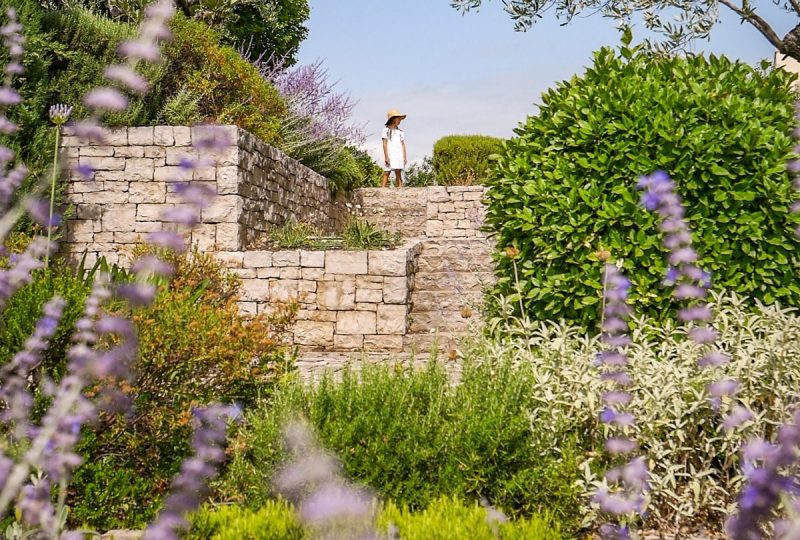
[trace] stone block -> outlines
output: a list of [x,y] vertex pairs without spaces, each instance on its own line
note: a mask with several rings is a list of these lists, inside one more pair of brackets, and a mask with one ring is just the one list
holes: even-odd
[[222,250],[234,251],[242,248],[242,241],[243,235],[242,226],[238,223],[216,223],[216,230],[215,249]]
[[407,327],[407,318],[408,308],[404,305],[387,305],[378,305],[377,314],[377,334],[387,334],[402,335],[406,333]]
[[403,337],[398,335],[368,335],[364,337],[364,349],[371,351],[399,351],[403,349]]
[[161,182],[131,182],[129,189],[129,196],[128,201],[131,203],[145,203],[160,204],[165,202],[166,198],[166,184]]
[[113,242],[120,244],[131,244],[142,243],[144,240],[142,234],[134,232],[113,232]]
[[83,220],[100,220],[102,217],[102,212],[103,206],[96,204],[83,204],[76,207],[76,214],[78,219]]
[[378,304],[374,303],[368,303],[363,302],[359,303],[356,303],[355,307],[355,311],[370,311],[374,312],[378,310],[377,309]]
[[369,311],[340,311],[337,316],[336,329],[336,334],[340,335],[371,334],[376,334],[376,313]]
[[301,274],[302,278],[306,280],[311,280],[318,281],[324,279],[324,270],[317,268],[301,268]]
[[100,204],[121,204],[129,202],[129,193],[112,185],[106,182],[105,186],[106,190],[93,193],[90,199],[93,203]]
[[99,157],[110,157],[115,155],[114,148],[113,146],[84,146],[80,148],[79,156]]
[[229,272],[237,276],[241,279],[257,279],[257,271],[252,268],[236,268],[232,269],[228,269]]
[[254,316],[257,314],[257,310],[258,302],[252,302],[242,301],[237,303],[239,310],[243,315]]
[[165,204],[154,204],[144,203],[137,205],[137,212],[136,217],[137,221],[162,221],[162,216],[164,212],[175,207],[175,205]]
[[330,251],[326,253],[325,270],[327,273],[356,275],[368,273],[367,252],[343,251]]
[[173,127],[169,126],[155,126],[153,129],[153,144],[157,145],[166,146],[172,146],[175,141],[174,136]]
[[357,288],[355,298],[356,302],[379,303],[383,301],[383,293],[382,289],[373,289]]
[[177,166],[164,166],[160,167],[155,167],[153,179],[159,182],[167,182],[190,181],[192,177],[192,172]]
[[[203,181],[210,182],[214,184],[214,188],[216,192],[221,194],[216,184],[216,167],[212,166],[207,167],[198,167],[193,170],[192,177],[194,181]],[[234,193],[238,193],[235,191],[230,191],[226,194]]]
[[88,220],[69,220],[67,223],[67,242],[80,242],[91,243],[94,239],[94,221]]
[[354,281],[322,281],[317,284],[317,305],[320,309],[333,311],[342,310],[349,310],[355,308],[355,285]]
[[164,149],[166,153],[165,161],[167,166],[178,166],[185,160],[194,160],[198,158],[197,153],[193,148],[181,147],[168,147]]
[[154,144],[154,128],[149,126],[144,127],[134,127],[128,128],[128,144],[133,146],[135,145],[146,146]]
[[124,158],[108,157],[87,157],[81,156],[79,159],[79,165],[88,165],[96,171],[121,171],[125,169],[126,159]]
[[146,222],[137,221],[134,225],[134,232],[140,233],[144,233],[157,232],[163,230],[163,225],[160,221],[156,221]]
[[273,253],[272,258],[272,265],[277,267],[298,266],[300,265],[300,252],[296,250],[287,250],[283,251],[278,251]]
[[334,328],[335,326],[333,322],[328,322],[308,321],[300,320],[295,323],[293,331],[294,340],[295,344],[307,346],[328,347],[334,345]]
[[269,282],[269,299],[273,302],[288,302],[296,300],[299,292],[298,289],[298,280],[276,280]]
[[276,267],[268,267],[264,268],[258,268],[258,278],[266,278],[275,279],[279,277],[280,273],[280,268]]
[[324,268],[325,264],[325,251],[300,251],[300,265],[305,268]]
[[224,252],[226,251],[219,251],[214,253],[215,258],[220,261],[221,264],[228,268],[239,268],[243,267],[243,259],[244,253],[240,251]]
[[283,267],[279,268],[278,279],[300,279],[301,275],[300,268],[295,266],[291,266],[289,267]]
[[136,146],[132,147],[128,146],[124,146],[120,147],[114,147],[114,157],[133,158],[140,158],[144,157],[144,151],[143,147]]
[[148,182],[153,180],[154,178],[156,168],[154,159],[150,158],[127,158],[125,167],[126,179],[132,182]]
[[272,266],[272,252],[268,251],[246,251],[244,254],[244,268],[263,268]]
[[175,146],[191,146],[191,135],[190,128],[185,126],[175,126],[173,128],[174,142]]
[[123,146],[128,144],[128,129],[124,127],[119,128],[105,129],[105,143],[111,146]]
[[298,287],[300,292],[317,292],[317,282],[308,280],[301,280]]
[[440,237],[443,235],[444,227],[444,223],[439,220],[428,220],[426,223],[426,228],[425,232],[427,237]]
[[229,165],[227,166],[220,166],[216,168],[215,177],[217,184],[217,192],[220,194],[236,194],[239,190],[239,168],[235,165]]
[[257,279],[241,279],[242,293],[242,298],[246,300],[261,301],[267,301],[272,300],[271,293],[271,288],[269,280]]
[[202,221],[208,223],[237,222],[242,213],[243,205],[243,198],[237,195],[223,195],[215,197],[212,201],[210,205],[202,210],[201,215]]
[[354,335],[335,335],[333,345],[335,350],[339,350],[354,351],[362,349],[364,344],[364,336],[359,334]]
[[102,225],[104,231],[133,232],[136,219],[136,206],[131,204],[109,204],[103,208]]
[[103,182],[95,181],[73,181],[68,184],[68,188],[70,193],[91,193],[101,191],[105,188]]
[[368,251],[369,267],[369,274],[373,275],[394,276],[406,276],[408,254],[406,250],[400,249],[401,250],[381,251]]
[[404,304],[408,302],[408,280],[404,277],[388,277],[383,284],[383,301],[388,304]]
[[154,159],[160,167],[166,164],[165,156],[166,158],[166,149],[161,146],[144,146],[143,149],[144,157]]

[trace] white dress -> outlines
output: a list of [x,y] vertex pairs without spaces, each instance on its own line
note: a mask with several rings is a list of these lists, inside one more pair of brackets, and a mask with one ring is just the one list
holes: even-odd
[[385,171],[398,170],[404,170],[405,167],[403,151],[403,143],[405,139],[404,133],[401,129],[384,127],[382,134],[382,142],[384,139],[387,143],[387,151],[389,159],[389,164],[387,167],[385,162],[381,164]]

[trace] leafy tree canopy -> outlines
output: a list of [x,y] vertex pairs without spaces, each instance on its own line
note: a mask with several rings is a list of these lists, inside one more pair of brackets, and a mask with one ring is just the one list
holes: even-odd
[[[719,19],[721,9],[731,10],[745,22],[753,26],[782,54],[800,60],[800,0],[771,0],[794,18],[795,27],[781,38],[772,24],[760,16],[754,3],[749,0],[502,0],[505,8],[515,22],[517,31],[528,30],[538,18],[543,18],[546,13],[553,12],[556,18],[568,23],[577,15],[599,13],[618,20],[627,28],[634,16],[641,16],[646,27],[662,35],[664,39],[650,45],[663,50],[681,49],[694,39],[707,37]],[[451,0],[451,5],[464,12],[479,8],[484,0]]]

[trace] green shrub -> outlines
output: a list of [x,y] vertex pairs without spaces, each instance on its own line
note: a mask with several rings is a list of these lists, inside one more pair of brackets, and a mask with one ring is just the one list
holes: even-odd
[[439,184],[435,173],[433,169],[432,161],[430,157],[425,157],[422,162],[410,165],[406,171],[405,178],[405,185],[409,187],[423,187],[437,185]]
[[466,505],[457,499],[441,498],[432,502],[426,509],[415,513],[404,507],[399,507],[391,502],[386,505],[379,518],[379,523],[383,525],[382,529],[386,530],[393,525],[403,540],[493,540],[497,539],[508,540],[561,540],[562,536],[558,526],[546,518],[535,516],[531,518],[504,522],[491,519],[486,509],[477,504]]
[[[789,422],[800,396],[800,313],[774,305],[751,308],[734,295],[714,295],[710,306],[715,314],[714,327],[721,333],[716,345],[732,357],[729,363],[717,370],[705,370],[696,365],[704,350],[686,338],[685,328],[640,317],[632,336],[634,344],[629,350],[632,401],[626,408],[636,416],[636,426],[627,434],[638,441],[650,470],[650,489],[644,529],[665,530],[679,523],[688,530],[703,528],[712,536],[735,510],[735,498],[744,483],[740,459],[741,444],[754,437],[774,440],[779,425]],[[467,354],[472,361],[509,362],[530,367],[535,385],[529,419],[539,432],[569,433],[581,440],[580,446],[587,450],[580,482],[586,495],[577,499],[583,507],[576,510],[588,525],[598,516],[589,506],[590,496],[603,481],[602,474],[609,466],[601,443],[610,427],[599,422],[603,405],[602,396],[609,388],[592,364],[602,346],[600,339],[563,324],[532,322],[505,332],[508,337],[498,340],[481,339]],[[713,409],[706,387],[714,380],[733,378],[741,384],[735,400],[750,411],[754,420],[731,432],[723,429],[720,412]]]
[[702,268],[713,271],[715,286],[770,302],[780,301],[791,306],[800,303],[800,250],[793,231],[799,219],[788,212],[793,196],[786,164],[792,155],[795,97],[790,88],[792,76],[783,70],[761,71],[741,62],[710,56],[655,57],[623,47],[619,52],[606,48],[596,53],[593,64],[584,75],[562,83],[544,94],[539,112],[516,130],[517,136],[508,142],[489,180],[487,225],[497,237],[499,282],[495,291],[502,295],[516,295],[513,261],[502,254],[508,245],[518,248],[519,286],[527,315],[542,319],[561,319],[588,325],[597,322],[602,285],[597,252],[609,251],[613,260],[621,261],[632,282],[631,300],[637,312],[664,316],[671,292],[659,286],[667,270],[655,216],[641,208],[635,186],[639,176],[661,169],[672,175],[686,204],[686,217],[693,230]]
[[164,91],[174,99],[161,114],[171,114],[178,118],[181,111],[175,109],[177,96],[182,92],[192,99],[180,98],[189,109],[183,113],[190,118],[198,114],[203,121],[234,124],[250,132],[268,144],[278,144],[281,117],[286,111],[285,103],[273,85],[264,79],[256,68],[231,47],[221,44],[219,34],[203,23],[189,20],[179,15],[174,18],[171,25],[174,36],[173,40],[165,45],[164,53],[170,67],[168,75],[163,81]]
[[393,371],[390,367],[365,367],[359,372],[345,370],[340,383],[328,379],[313,387],[295,383],[282,385],[269,405],[250,413],[248,424],[231,443],[236,450],[224,479],[218,487],[219,497],[257,507],[270,498],[270,480],[283,457],[281,445],[281,429],[285,422],[300,412],[315,426],[321,442],[341,459],[347,477],[376,489],[381,496],[417,511],[441,496],[450,495],[476,500],[482,497],[516,517],[549,510],[568,529],[576,524],[579,495],[576,486],[580,450],[569,434],[555,430],[541,430],[530,422],[529,415],[537,386],[528,369],[516,369],[509,366],[465,366],[462,384],[452,388],[442,367],[434,364],[422,372]]
[[451,135],[439,139],[434,145],[432,161],[432,166],[439,184],[444,185],[464,185],[483,184],[487,177],[487,171],[490,164],[489,157],[500,152],[502,148],[502,140],[494,137],[478,135]]
[[211,508],[205,507],[191,517],[191,530],[186,536],[186,540],[300,540],[308,537],[292,508],[284,502],[269,500],[256,510],[249,510],[239,506],[223,506]]
[[[379,532],[387,532],[392,526],[403,540],[493,540],[497,538],[505,540],[561,540],[560,528],[547,517],[535,516],[528,520],[524,519],[502,523],[490,520],[487,510],[476,504],[466,505],[457,499],[440,498],[433,501],[429,507],[415,514],[406,507],[389,502],[381,510],[377,520]],[[300,524],[293,509],[284,502],[270,500],[256,510],[249,510],[240,506],[205,507],[191,517],[191,531],[186,536],[187,540],[300,540],[315,537]]]
[[272,229],[269,233],[269,240],[280,249],[293,249],[310,246],[314,243],[315,239],[320,233],[314,226],[306,222],[302,222],[288,221],[283,225]]
[[[119,313],[131,317],[136,326],[139,344],[139,355],[134,367],[139,377],[125,391],[130,395],[136,414],[129,416],[103,416],[94,433],[81,442],[80,451],[92,466],[72,483],[70,500],[72,522],[103,530],[141,526],[152,516],[181,461],[189,452],[191,409],[213,402],[240,403],[245,407],[270,393],[274,378],[284,370],[280,337],[291,320],[292,310],[278,310],[275,315],[245,319],[239,312],[237,302],[238,283],[234,276],[228,275],[211,255],[195,253],[191,256],[173,257],[177,274],[160,292],[152,306]],[[147,489],[136,484],[129,492],[100,498],[91,495],[106,485],[110,490],[126,476],[147,480]]]

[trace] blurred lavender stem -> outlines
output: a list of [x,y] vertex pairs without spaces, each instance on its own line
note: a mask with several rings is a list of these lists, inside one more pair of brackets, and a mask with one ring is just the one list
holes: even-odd
[[[16,496],[30,473],[32,463],[38,462],[45,451],[48,443],[52,438],[58,429],[59,425],[57,421],[43,423],[29,450],[24,454],[24,458],[13,467],[0,494],[0,520],[5,516],[6,509]],[[78,401],[81,396],[83,386],[79,377],[68,377],[68,383],[64,391],[57,394],[57,401],[51,410],[53,415],[57,418],[62,418],[67,415],[72,408]]]

